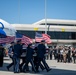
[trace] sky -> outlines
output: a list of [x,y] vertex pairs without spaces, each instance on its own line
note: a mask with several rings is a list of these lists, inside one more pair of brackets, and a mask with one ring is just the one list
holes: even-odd
[[[15,23],[18,24],[16,23],[27,24],[31,24],[43,19],[45,19],[45,0],[0,0],[0,18],[8,22],[8,23],[15,24]],[[46,18],[49,19],[59,19],[72,20],[76,20],[76,0],[46,0]]]

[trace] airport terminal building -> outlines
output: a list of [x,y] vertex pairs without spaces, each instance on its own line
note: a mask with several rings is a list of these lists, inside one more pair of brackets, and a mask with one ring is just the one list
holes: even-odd
[[[76,20],[66,20],[52,19],[47,19],[46,22],[47,27],[46,25],[47,34],[51,36],[52,44],[50,44],[54,46],[59,45],[64,45],[73,46],[71,45],[75,46],[76,44]],[[40,33],[45,32],[45,19],[43,19],[35,23],[31,24],[12,24],[12,26],[16,28],[17,32],[18,32],[27,36],[33,39],[35,38],[35,33],[36,31]]]

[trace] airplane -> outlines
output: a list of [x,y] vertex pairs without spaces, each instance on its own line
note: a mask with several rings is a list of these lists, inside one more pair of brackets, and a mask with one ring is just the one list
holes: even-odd
[[15,36],[16,34],[16,30],[15,29],[11,24],[7,22],[2,19],[0,19],[0,29],[4,31],[6,34],[6,36]]

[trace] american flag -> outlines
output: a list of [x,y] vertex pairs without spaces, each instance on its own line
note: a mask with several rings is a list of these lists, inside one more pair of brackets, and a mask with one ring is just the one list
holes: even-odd
[[16,42],[18,40],[22,40],[23,35],[17,32],[16,33]]
[[35,41],[37,42],[41,42],[42,39],[43,41],[43,37],[41,33],[36,32],[35,37]]
[[49,35],[47,34],[41,34],[37,32],[36,31],[35,40],[37,42],[41,42],[41,40],[45,40],[45,42],[49,44],[49,43],[53,43],[52,42]]
[[45,39],[45,42],[49,44],[49,43],[53,43],[52,42],[49,35],[47,34],[42,34],[43,38],[44,41]]
[[22,39],[22,43],[26,44],[27,45],[31,43],[32,43],[32,39],[28,37],[23,35]]
[[15,36],[10,37],[12,36],[8,36],[5,38],[0,38],[0,43],[10,43],[14,41],[15,40]]

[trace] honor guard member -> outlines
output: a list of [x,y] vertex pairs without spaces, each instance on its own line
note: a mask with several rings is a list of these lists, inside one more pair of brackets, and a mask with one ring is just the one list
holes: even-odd
[[[39,43],[34,43],[33,47],[34,45],[34,49],[33,60],[36,70],[37,68],[38,59],[37,54],[37,47]],[[40,62],[40,67],[42,70],[42,72],[45,68],[43,64],[41,63]],[[33,68],[32,69],[33,71]]]
[[37,71],[40,71],[38,69],[40,65],[41,61],[42,62],[44,66],[47,71],[47,72],[51,70],[45,60],[46,49],[45,44],[45,40],[42,40],[40,44],[38,46],[38,50],[37,54],[38,56],[38,60]]
[[27,47],[23,42],[22,44],[22,52],[21,50],[22,53],[20,58],[22,59],[22,63],[21,61],[19,68],[21,73],[22,71],[23,65],[25,64],[26,60],[26,55]]
[[23,72],[25,72],[25,68],[27,72],[28,70],[28,65],[30,61],[31,64],[34,72],[36,72],[33,60],[33,56],[34,50],[32,47],[32,44],[29,44],[27,48],[26,58],[26,62],[24,67],[23,68]]
[[14,73],[19,73],[19,69],[20,59],[22,47],[21,42],[21,40],[18,40],[16,44],[14,46],[14,56],[13,54],[14,61]]

